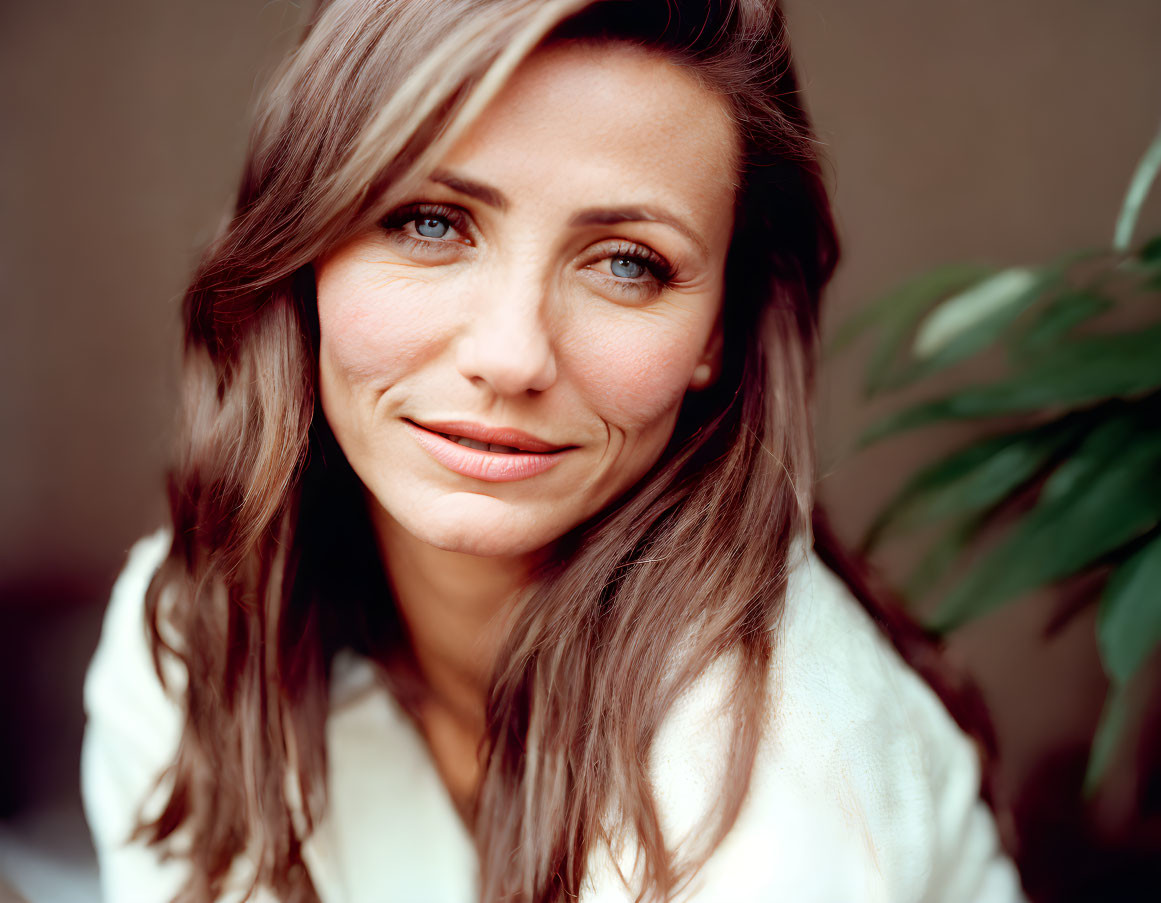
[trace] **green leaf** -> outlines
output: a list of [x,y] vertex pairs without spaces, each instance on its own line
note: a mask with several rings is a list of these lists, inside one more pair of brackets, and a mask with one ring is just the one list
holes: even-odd
[[1130,181],[1122,207],[1117,219],[1113,242],[1114,249],[1120,252],[1127,252],[1130,248],[1132,237],[1140,211],[1161,165],[1161,129],[1157,134],[1141,159]]
[[1144,244],[1138,254],[1139,259],[1146,264],[1161,264],[1161,235],[1153,237]]
[[865,308],[840,327],[830,345],[829,353],[838,351],[861,333],[871,328],[878,329],[879,339],[869,359],[864,382],[864,394],[869,397],[891,384],[890,376],[907,344],[915,324],[926,310],[950,294],[957,292],[987,276],[992,270],[978,265],[955,264],[938,268],[915,278]]
[[1012,345],[1013,356],[1018,360],[1029,354],[1040,353],[1053,347],[1062,337],[1081,324],[1105,312],[1114,306],[1114,302],[1106,297],[1089,290],[1080,289],[1066,292],[1055,298],[1026,330],[1014,338]]
[[1161,323],[1145,329],[1118,334],[1087,336],[1065,343],[1030,361],[1023,371],[1002,382],[968,388],[946,397],[922,403],[889,416],[866,431],[859,443],[865,446],[898,432],[949,419],[970,419],[1055,408],[1081,406],[1109,398],[1142,394],[1161,385]]
[[885,295],[866,305],[838,328],[829,344],[828,352],[837,352],[870,328],[887,324],[900,319],[907,319],[912,322],[929,306],[948,294],[984,277],[991,270],[977,265],[952,264],[935,269],[917,276]]
[[1108,691],[1092,744],[1083,784],[1083,794],[1089,798],[1095,791],[1106,773],[1129,721],[1130,709],[1127,690],[1121,686],[1113,685]]
[[1034,429],[1008,433],[978,441],[925,468],[909,481],[883,509],[868,532],[863,546],[868,549],[875,545],[889,532],[907,531],[946,518],[987,511],[1037,474],[1060,449],[1076,438],[1082,426],[1075,421],[1055,421]]
[[913,358],[880,379],[880,389],[894,389],[903,387],[950,366],[982,350],[1000,338],[1017,318],[1038,301],[1059,276],[1054,272],[1014,268],[995,275],[944,302],[925,318],[918,328],[912,348]]
[[1105,669],[1111,678],[1120,683],[1126,683],[1161,642],[1161,536],[1157,536],[1122,564],[1114,573],[1106,585],[1098,613],[1097,628],[1098,643]]
[[1138,256],[1140,263],[1140,269],[1144,272],[1145,277],[1138,286],[1139,290],[1149,292],[1156,291],[1161,292],[1161,234],[1149,240],[1140,250]]
[[1161,524],[1161,431],[1130,412],[1101,424],[1048,479],[1034,509],[1022,519],[1000,545],[945,597],[930,626],[943,632],[993,610],[1018,595],[1080,571],[1108,553]]
[[903,589],[904,596],[911,601],[917,601],[928,595],[967,546],[976,537],[984,522],[984,518],[977,515],[966,517],[946,531],[943,536],[933,543],[905,581]]
[[1029,296],[1035,297],[1037,293],[1032,291],[1042,280],[1034,269],[1016,267],[1001,271],[942,302],[926,316],[919,326],[912,347],[915,357],[922,359],[936,355],[965,333],[970,332],[980,325],[998,318],[1006,322],[1013,306]]

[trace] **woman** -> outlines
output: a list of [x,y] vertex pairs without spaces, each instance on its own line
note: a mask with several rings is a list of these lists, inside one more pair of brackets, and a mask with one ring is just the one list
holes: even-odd
[[321,11],[260,112],[233,220],[204,258],[186,298],[185,425],[170,485],[173,531],[139,544],[119,582],[87,686],[86,799],[110,899],[450,900],[871,900],[1018,901],[1020,887],[979,794],[979,764],[972,744],[836,579],[809,553],[812,477],[808,400],[819,296],[838,254],[809,124],[797,96],[781,14],[770,0],[712,4],[567,0],[336,0]]

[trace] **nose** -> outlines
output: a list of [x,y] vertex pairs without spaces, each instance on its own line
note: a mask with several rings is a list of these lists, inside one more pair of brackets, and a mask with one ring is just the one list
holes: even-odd
[[556,382],[557,369],[554,342],[546,318],[549,313],[549,290],[536,278],[513,279],[503,278],[491,283],[478,284],[468,306],[467,321],[456,350],[456,362],[460,373],[474,384],[485,385],[498,395],[512,397],[546,390]]

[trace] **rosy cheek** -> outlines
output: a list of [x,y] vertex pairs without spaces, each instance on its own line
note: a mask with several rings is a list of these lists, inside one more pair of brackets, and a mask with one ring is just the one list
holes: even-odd
[[646,319],[641,322],[618,321],[592,327],[575,335],[562,351],[570,356],[569,364],[589,405],[612,426],[629,431],[645,430],[676,410],[688,388],[690,374],[703,346],[700,333],[693,335],[684,330]]
[[327,270],[320,274],[318,285],[318,305],[321,340],[326,356],[347,379],[355,383],[370,383],[379,388],[389,386],[434,351],[443,331],[438,313],[440,307],[438,294],[430,283],[404,277],[360,273],[349,268],[336,272]]

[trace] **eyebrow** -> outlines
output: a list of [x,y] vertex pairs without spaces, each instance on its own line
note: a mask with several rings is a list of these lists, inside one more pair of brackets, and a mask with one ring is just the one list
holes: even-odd
[[695,244],[704,253],[708,253],[708,249],[704,241],[678,218],[656,208],[647,206],[628,206],[612,208],[594,208],[581,211],[575,215],[571,221],[572,226],[610,225],[627,222],[654,222],[666,225],[682,234]]
[[[693,242],[703,254],[709,252],[704,240],[683,223],[680,219],[654,207],[641,205],[607,208],[591,208],[580,211],[569,221],[572,227],[607,225],[630,222],[654,222],[669,226]],[[508,200],[502,192],[495,188],[463,177],[446,170],[438,170],[430,175],[431,180],[492,207],[504,211],[510,206]]]
[[502,210],[508,209],[508,201],[502,192],[494,188],[453,174],[447,171],[439,170],[430,176],[431,181],[437,182],[457,192],[476,199],[489,206]]

